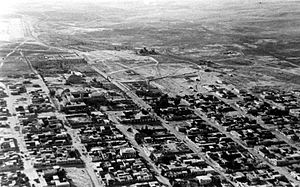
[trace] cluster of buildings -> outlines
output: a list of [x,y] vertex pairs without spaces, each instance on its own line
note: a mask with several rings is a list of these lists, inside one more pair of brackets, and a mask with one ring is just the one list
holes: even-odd
[[[50,99],[48,91],[42,84],[40,80],[33,76],[33,78],[27,77],[21,87],[18,83],[8,83],[8,89],[12,96],[13,107],[12,109],[15,113],[12,118],[16,118],[17,122],[13,121],[15,130],[19,129],[21,130],[18,135],[23,136],[22,140],[22,151],[20,151],[16,140],[12,140],[4,139],[4,143],[2,144],[3,150],[7,150],[2,157],[3,167],[5,171],[15,172],[13,176],[15,178],[8,178],[10,185],[17,183],[16,186],[34,186],[33,181],[30,182],[28,178],[16,171],[25,169],[26,171],[30,167],[36,168],[32,172],[36,172],[39,170],[46,170],[50,168],[62,166],[66,167],[71,166],[83,166],[84,164],[80,157],[79,152],[72,145],[72,139],[65,128],[63,120],[57,118],[54,112],[55,108]],[[48,178],[44,176],[47,182],[42,183],[37,179],[39,185],[44,187],[49,186],[69,187],[70,185],[66,178],[62,178],[55,176],[48,181]],[[13,93],[20,89],[25,90],[14,95]],[[30,174],[32,177],[38,174]]]
[[[5,87],[0,86],[0,97],[2,102],[3,98],[9,97],[8,96],[6,92]],[[2,84],[2,83],[1,82],[1,84]]]
[[29,179],[26,175],[26,174],[20,171],[8,171],[6,172],[1,172],[0,175],[0,186],[7,187],[19,186],[26,187],[31,187],[29,180]]
[[[233,141],[231,138],[227,137],[217,129],[209,125],[205,121],[201,119],[189,121],[186,125],[181,125],[177,126],[177,130],[186,134],[188,138],[196,144],[206,156],[218,164],[233,181],[240,184],[242,186],[273,186],[279,185],[283,186],[290,185],[285,181],[288,181],[284,176],[279,174],[274,170],[268,166],[265,162],[259,160],[253,155],[248,151],[240,145]],[[275,180],[277,176],[278,180]],[[264,174],[268,173],[268,175]]]
[[0,87],[0,124],[2,124],[1,120],[2,121],[5,121],[7,118],[8,117],[10,116],[10,113],[7,107],[7,101],[3,98],[7,98],[8,96],[6,92],[5,87],[1,87],[1,84]]
[[[106,186],[128,185],[143,186],[162,186],[157,181],[147,162],[138,153],[137,149],[127,140],[125,136],[109,119],[102,108],[97,106],[96,103],[100,105],[105,106],[107,111],[116,111],[122,115],[118,115],[118,121],[124,125],[133,126],[136,132],[135,139],[143,148],[146,154],[159,169],[161,175],[167,178],[171,181],[172,185],[179,185],[184,186],[194,184],[202,186],[209,186],[228,185],[225,179],[221,176],[199,156],[193,153],[184,142],[178,140],[177,138],[161,125],[159,120],[146,110],[142,110],[130,99],[111,94],[109,95],[107,91],[103,91],[103,87],[99,88],[89,88],[93,91],[71,91],[78,89],[75,85],[67,87],[70,88],[61,94],[62,102],[62,108],[69,126],[77,131],[80,141],[84,146],[84,154],[91,158],[94,165],[94,170],[99,178],[103,181]],[[161,112],[159,115],[165,119],[170,121],[196,118],[196,115],[178,98],[167,98],[166,102],[159,97],[154,97],[155,93],[151,99],[147,96],[147,102],[154,107],[159,106]],[[94,92],[101,92],[96,99]]]
[[279,105],[281,105],[281,108],[289,110],[295,110],[300,109],[299,98],[299,94],[298,96],[299,91],[295,90],[291,91],[287,91],[272,89],[268,89],[264,90],[259,90],[260,92],[260,96],[265,99],[270,100]]
[[83,65],[87,63],[84,58],[75,53],[62,53],[60,54],[50,54],[34,55],[27,57],[29,61],[31,61],[32,65],[35,69],[39,71],[39,73],[43,76],[52,76],[53,74],[60,73],[65,73],[69,71],[74,65]]
[[19,147],[16,138],[10,136],[9,126],[10,128],[10,122],[8,121],[11,116],[11,114],[8,108],[7,97],[8,99],[8,93],[7,93],[5,85],[0,82],[0,123],[1,127],[0,128],[1,132],[0,137],[0,174],[1,180],[0,178],[0,183],[4,185],[11,185],[15,183],[16,176],[15,176],[18,172],[16,171],[23,169],[24,163],[20,155],[19,154]]
[[49,167],[45,169],[41,169],[37,170],[40,176],[41,174],[42,178],[43,181],[39,181],[43,186],[44,187],[71,187],[71,182],[67,175],[66,170],[59,166],[52,166],[54,167]]
[[111,90],[109,91],[103,88],[83,89],[79,87],[78,88],[73,86],[72,88],[64,90],[60,95],[61,100],[60,105],[61,111],[68,114],[83,113],[87,111],[88,107],[98,108],[102,106],[106,106],[110,110],[114,111],[133,110],[138,108],[136,104],[131,100],[124,96],[116,90]]
[[272,145],[267,147],[259,147],[259,152],[262,156],[266,158],[273,164],[277,166],[284,166],[288,165],[297,164],[300,162],[300,151],[295,148],[290,146],[287,144],[283,143],[283,144]]
[[268,130],[264,128],[259,124],[255,120],[245,116],[226,116],[223,118],[218,122],[215,123],[224,127],[226,131],[230,132],[233,136],[238,138],[242,140],[248,147],[253,147],[259,145],[265,146],[281,144],[285,142],[284,141],[277,139],[275,135],[273,134]]
[[9,85],[9,88],[11,95],[19,95],[23,94],[27,92],[26,87],[26,86],[21,83],[16,83],[18,84]]
[[189,108],[185,107],[170,107],[170,106],[164,109],[159,109],[159,112],[156,113],[160,114],[158,115],[164,118],[165,120],[170,121],[177,121],[190,119],[197,118],[197,117]]
[[[135,94],[153,109],[145,109],[127,95],[113,84],[106,80],[99,82],[84,59],[75,54],[58,54],[32,57],[34,67],[41,73],[43,81],[47,84],[48,88],[41,84],[35,75],[28,75],[23,83],[8,84],[8,89],[16,101],[13,107],[17,114],[12,116],[18,119],[25,145],[32,165],[43,179],[43,186],[70,187],[71,183],[63,166],[91,167],[99,182],[104,186],[163,187],[161,177],[173,186],[202,186],[229,187],[233,183],[241,187],[253,187],[292,186],[290,176],[300,181],[300,151],[296,145],[300,142],[298,126],[300,113],[299,92],[295,91],[287,92],[272,90],[259,90],[254,94],[246,90],[241,90],[206,84],[207,93],[194,93],[190,95],[171,97],[146,82],[131,82],[127,84]],[[28,163],[19,152],[17,139],[0,137],[0,181],[2,186],[30,186],[28,178],[21,171]],[[7,107],[5,88],[0,88],[0,117],[10,117]],[[289,173],[289,177],[284,175],[282,171]],[[79,72],[79,65],[85,72]],[[277,166],[281,171],[276,171]]]
[[156,187],[162,185],[156,179],[147,162],[139,155],[137,150],[131,144],[124,135],[111,121],[105,111],[115,111],[127,114],[127,118],[123,118],[123,120],[131,120],[130,123],[156,122],[155,118],[145,115],[141,115],[133,119],[128,115],[130,111],[134,112],[138,109],[137,105],[130,99],[124,96],[122,92],[116,88],[105,83],[97,84],[97,80],[92,79],[90,83],[90,87],[83,89],[81,84],[61,86],[65,87],[63,91],[56,90],[53,99],[57,99],[59,103],[61,111],[65,119],[65,124],[72,128],[76,133],[83,148],[79,150],[83,155],[89,158],[92,162],[93,170],[97,176],[99,181],[105,186],[125,186],[148,187]]
[[18,152],[19,150],[18,143],[17,145],[17,140],[14,138],[4,137],[0,137],[0,153],[8,152],[9,151],[13,151]]
[[198,181],[200,185],[210,184],[210,182],[213,186],[213,178],[218,177],[217,174],[214,169],[210,166],[208,166],[206,162],[197,155],[192,153],[180,154],[175,154],[171,155],[167,153],[159,162],[162,174],[164,176],[170,179],[187,179],[189,178],[193,180],[198,177],[199,178],[204,177],[207,179],[202,181],[200,180]]
[[31,98],[31,103],[28,107],[29,112],[32,113],[41,113],[52,112],[54,111],[54,107],[51,102],[49,96],[45,91],[41,89],[36,89],[38,90],[33,90],[29,92],[30,100]]
[[123,124],[132,124],[136,125],[141,124],[149,124],[153,125],[161,123],[160,122],[159,120],[150,114],[149,113],[148,111],[144,110],[131,110],[127,111],[123,111],[121,117],[120,115],[119,121]]
[[225,116],[226,113],[232,112],[236,111],[233,107],[221,100],[216,96],[211,94],[205,94],[199,93],[195,95],[187,95],[183,98],[185,99],[189,102],[191,107],[195,109],[197,109],[206,114],[207,117],[214,121],[216,121],[218,122],[221,118]]
[[265,124],[273,126],[277,128],[279,132],[280,132],[289,139],[293,141],[300,141],[299,137],[300,135],[298,128],[300,120],[299,121],[300,113],[300,100],[296,90],[287,92],[287,91],[272,90],[269,89],[265,90],[260,90],[261,97],[275,105],[276,107],[275,109],[264,112],[269,115],[263,115],[262,119],[265,123]]
[[[288,139],[295,142],[299,142],[299,130],[297,130],[299,125],[299,119],[296,112],[300,107],[299,100],[296,94],[288,93],[282,95],[282,98],[279,93],[275,95],[276,91],[262,91],[261,95],[262,99],[249,93],[241,96],[243,99],[237,102],[236,101],[236,105],[248,114],[253,116],[262,120],[265,125],[269,128],[275,129],[284,136]],[[289,106],[289,101],[291,101]],[[271,96],[274,95],[274,97]]]
[[[142,184],[146,183],[146,187],[150,181],[152,185],[157,183],[152,172],[150,172],[149,168],[144,160],[139,156],[137,151],[119,130],[109,122],[105,124],[94,122],[78,129],[81,143],[85,146],[88,155],[92,160],[95,166],[94,172],[100,177],[107,187],[108,186],[129,185],[142,183]],[[107,117],[103,117],[103,120],[107,120]]]
[[[222,87],[221,87],[218,85],[205,85],[204,88],[206,88],[208,91],[213,92],[218,96],[225,99],[232,99],[237,98],[237,95],[232,91],[226,88]],[[235,88],[234,91],[237,91]]]
[[[291,92],[292,93],[283,93],[278,91],[268,90],[257,90],[255,95],[249,92],[236,90],[237,97],[232,97],[235,99],[229,99],[234,106],[238,109],[244,112],[242,115],[228,115],[229,112],[214,118],[214,123],[221,126],[235,138],[239,139],[242,143],[248,147],[254,147],[257,152],[268,162],[275,166],[280,166],[284,168],[295,175],[297,174],[297,169],[293,170],[299,162],[299,151],[295,146],[299,139],[297,127],[299,120],[295,115],[291,115],[290,110],[297,109],[299,106],[299,97]],[[206,111],[202,109],[203,112],[208,115]],[[216,98],[218,100],[222,102],[220,99]]]
[[[270,104],[244,90],[233,89],[232,91],[228,89],[213,85],[207,85],[208,93],[199,93],[192,95],[187,95],[181,98],[188,102],[188,108],[197,111],[206,117],[217,126],[219,126],[227,132],[226,134],[201,119],[196,119],[192,117],[182,119],[186,123],[176,126],[176,130],[183,133],[203,151],[209,159],[218,164],[233,181],[243,186],[287,186],[292,185],[284,175],[280,174],[266,163],[271,163],[275,166],[289,166],[298,164],[298,150],[278,137],[264,125],[273,121],[263,119],[270,116],[270,112],[276,113],[276,108]],[[162,111],[155,110],[156,105],[164,102],[162,93],[152,106],[157,114]],[[248,151],[247,148],[254,148],[258,154],[265,159],[258,159],[258,155]],[[153,99],[149,99],[149,92],[146,97],[139,93],[144,100],[150,104]],[[292,172],[291,167],[283,167],[290,172]],[[263,121],[263,125],[259,123],[257,117]],[[291,121],[292,117],[284,118],[287,123],[287,119]],[[294,102],[294,106],[297,99],[293,96]],[[288,132],[292,131],[284,131],[281,127],[282,133]],[[297,122],[294,117],[294,127]],[[179,107],[174,110],[180,111]],[[294,171],[294,175],[299,174]],[[241,144],[236,143],[238,140]],[[263,155],[262,151],[266,152]],[[245,113],[237,111],[240,110]]]
[[62,92],[60,97],[62,98],[61,105],[61,111],[62,111],[68,114],[80,113],[81,112],[83,113],[87,111],[88,105],[85,103],[89,102],[93,103],[99,103],[104,104],[105,100],[106,101],[105,97],[103,93],[95,92],[89,92],[85,90],[78,90],[71,91],[68,89],[66,89],[66,90]]
[[80,113],[78,114],[74,114],[66,115],[66,118],[69,126],[73,128],[80,128],[85,126],[88,125],[92,124],[93,122],[91,118],[91,117],[84,113]]
[[24,163],[20,155],[15,151],[6,151],[8,152],[4,152],[0,153],[0,170],[1,172],[8,171],[14,171],[18,170],[23,169]]
[[[105,161],[97,162],[97,168],[99,168],[99,172],[98,174],[105,180],[105,184],[108,186],[127,185],[135,184],[138,186],[139,183],[145,184],[149,186],[150,186],[149,183],[153,183],[160,184],[154,180],[156,180],[153,175],[148,168],[148,167],[144,160],[140,158],[137,158],[133,155],[131,156],[133,157],[128,156],[127,158],[112,160],[111,161],[107,160]],[[127,152],[131,152],[130,154],[134,154],[132,150],[124,150]]]
[[72,141],[71,137],[67,132],[61,120],[60,120],[53,116],[41,117],[34,119],[23,120],[22,125],[22,130],[24,135],[24,139],[26,146],[30,153],[34,158],[34,167],[41,168],[56,165],[82,165],[83,163],[80,158],[80,154],[76,149],[72,147]]
[[185,186],[189,185],[212,186],[225,185],[226,183],[220,175],[210,166],[205,161],[192,151],[186,144],[179,140],[172,134],[166,129],[162,126],[155,126],[147,125],[142,127],[133,125],[133,127],[139,132],[135,136],[136,141],[142,146],[145,152],[149,157],[155,164],[160,169],[161,175],[169,179],[172,183],[172,185],[176,185]]
[[[163,126],[160,124],[150,124],[138,125],[134,123],[125,123],[121,121],[121,123],[130,125],[134,130],[136,132],[134,136],[137,143],[142,147],[144,151],[159,169],[161,175],[169,179],[171,185],[178,186],[231,186],[228,182],[215,171],[212,167],[208,165],[206,161],[193,152],[184,142],[180,140],[173,134]],[[131,86],[137,89],[139,87],[143,89],[136,90],[137,95],[153,108],[156,113],[165,120],[170,122],[186,120],[197,118],[197,117],[184,101],[177,97],[173,98],[162,94],[158,90],[153,88],[148,90],[146,90],[144,86],[141,82],[140,84],[131,84]]]

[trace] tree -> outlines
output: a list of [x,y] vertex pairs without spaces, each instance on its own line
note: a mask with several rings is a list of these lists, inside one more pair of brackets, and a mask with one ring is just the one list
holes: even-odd
[[299,137],[295,134],[293,135],[292,135],[291,139],[294,141],[298,141],[299,139]]
[[156,54],[155,49],[151,49],[151,54]]
[[75,158],[77,155],[75,151],[73,150],[72,149],[69,153],[69,155],[71,158]]
[[167,94],[166,94],[162,96],[161,96],[158,102],[157,103],[158,108],[167,108],[169,105],[168,99],[169,101],[169,99]]
[[131,133],[133,132],[132,128],[128,128],[127,131]]
[[148,115],[149,113],[147,110],[143,109],[141,111],[143,115]]
[[66,171],[63,169],[59,169],[61,170],[57,171],[57,175],[59,178],[60,179],[64,179],[66,176]]
[[51,89],[50,92],[50,96],[53,97],[55,96],[56,92],[55,90]]
[[176,96],[175,100],[174,98],[174,103],[176,107],[178,107],[181,101],[181,97],[180,96]]
[[135,141],[139,144],[141,144],[143,139],[143,137],[141,133],[136,133],[135,136]]

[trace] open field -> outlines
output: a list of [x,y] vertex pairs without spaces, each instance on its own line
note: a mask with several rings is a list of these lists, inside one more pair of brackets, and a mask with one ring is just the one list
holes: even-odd
[[92,187],[93,185],[86,171],[83,169],[81,168],[72,167],[68,168],[65,168],[68,174],[68,175],[72,180],[72,184],[76,187],[86,186],[87,187]]
[[0,69],[0,77],[5,77],[15,75],[19,75],[28,74],[32,73],[32,72],[28,66],[25,60],[16,55],[17,56],[11,56],[4,61]]
[[[292,1],[272,0],[261,2],[257,0],[238,2],[231,0],[221,2],[212,0],[208,2],[191,0],[183,2],[178,2],[171,0],[162,2],[152,1],[141,1],[131,0],[126,3],[110,1],[100,4],[90,2],[78,4],[60,3],[55,4],[44,2],[43,6],[39,3],[27,5],[21,3],[18,15],[5,17],[0,20],[2,44],[0,51],[1,56],[18,56],[20,51],[29,58],[33,55],[75,52],[85,58],[92,65],[106,73],[110,78],[124,82],[131,81],[148,80],[161,86],[182,85],[185,81],[195,87],[189,79],[183,76],[199,76],[199,70],[201,65],[202,80],[216,80],[223,79],[238,86],[250,87],[256,84],[275,84],[279,86],[299,86],[300,22],[299,17],[300,3],[296,0]],[[5,60],[12,69],[19,69],[26,72],[26,64],[20,62],[20,58],[13,62],[8,58],[1,62],[3,75],[10,72],[4,65]],[[135,53],[144,46],[155,49],[159,54],[146,57]],[[74,70],[93,74],[91,68],[83,66]],[[217,73],[203,73],[206,67],[211,67]],[[183,88],[177,88],[184,93]],[[203,81],[205,84],[212,81]],[[47,10],[43,7],[47,6]]]
[[[24,21],[30,23],[35,37],[42,43],[58,48],[64,48],[77,51],[89,58],[91,62],[97,61],[97,66],[113,76],[122,77],[127,67],[134,67],[134,71],[140,74],[138,66],[147,65],[145,69],[154,68],[147,57],[133,56],[128,51],[145,46],[156,49],[161,54],[153,57],[161,63],[177,62],[203,64],[203,62],[214,67],[233,69],[237,79],[248,73],[244,69],[250,68],[255,69],[263,66],[259,73],[265,74],[285,83],[285,78],[271,72],[275,69],[294,76],[295,72],[293,69],[299,66],[300,25],[299,16],[300,5],[298,1],[283,1],[275,0],[263,2],[257,1],[245,1],[238,3],[231,1],[218,2],[214,1],[207,2],[191,0],[187,2],[168,1],[164,2],[150,2],[130,1],[125,4],[121,2],[117,4],[108,1],[105,5],[88,3],[77,6],[73,5],[71,9],[66,11],[64,3],[58,4],[46,11],[37,4],[34,10],[28,8],[24,4],[22,13]],[[289,77],[289,82],[298,84],[297,79]],[[130,79],[143,78],[137,75],[131,75]],[[246,83],[250,83],[251,79],[243,79]],[[161,66],[161,69],[168,69],[168,67]],[[153,74],[146,75],[141,72],[144,76],[153,76]],[[88,8],[88,12],[83,11]],[[236,15],[240,19],[235,19]]]
[[11,17],[13,18],[4,19],[0,19],[0,41],[2,42],[13,41],[24,37],[23,24],[21,19],[17,17]]

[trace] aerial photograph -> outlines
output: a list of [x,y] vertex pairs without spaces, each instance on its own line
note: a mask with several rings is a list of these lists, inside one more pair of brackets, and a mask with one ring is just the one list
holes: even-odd
[[0,0],[0,187],[300,187],[300,0],[6,0]]

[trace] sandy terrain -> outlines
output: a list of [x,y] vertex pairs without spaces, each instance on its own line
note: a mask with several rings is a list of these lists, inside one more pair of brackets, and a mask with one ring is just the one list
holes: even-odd
[[73,167],[71,168],[65,168],[65,169],[67,172],[67,176],[71,178],[73,183],[76,187],[92,187],[93,185],[87,173],[84,168],[77,168]]
[[0,41],[12,41],[23,38],[24,37],[23,26],[22,20],[19,18],[11,18],[9,19],[0,19]]

